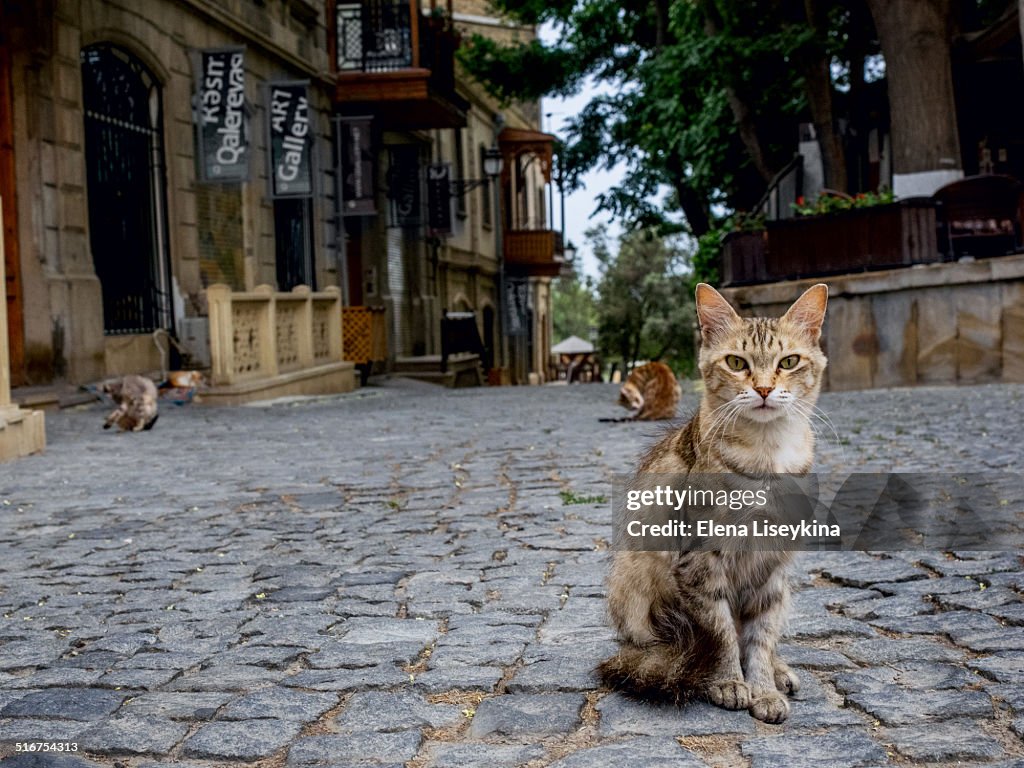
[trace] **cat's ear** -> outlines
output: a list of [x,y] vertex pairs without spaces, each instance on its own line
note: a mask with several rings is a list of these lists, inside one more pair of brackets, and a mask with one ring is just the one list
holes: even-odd
[[709,341],[717,335],[731,328],[740,321],[740,317],[726,300],[711,286],[705,283],[699,283],[696,287],[696,306],[701,333],[704,340]]
[[816,284],[807,290],[796,300],[783,317],[783,320],[803,330],[815,343],[819,339],[827,305],[828,289],[827,284]]

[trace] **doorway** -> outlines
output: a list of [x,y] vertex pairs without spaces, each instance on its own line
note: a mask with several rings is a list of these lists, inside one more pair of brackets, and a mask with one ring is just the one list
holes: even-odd
[[84,48],[81,53],[90,244],[95,268],[102,289],[104,330],[107,335],[148,333],[162,327],[173,331],[167,250],[165,166],[162,127],[161,87],[151,71],[129,52],[113,44],[102,43]]

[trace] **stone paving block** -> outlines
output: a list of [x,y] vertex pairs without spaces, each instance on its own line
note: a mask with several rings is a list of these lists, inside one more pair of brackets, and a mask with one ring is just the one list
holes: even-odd
[[862,588],[875,586],[881,583],[910,581],[928,579],[928,572],[923,569],[898,560],[890,559],[880,559],[870,562],[861,562],[844,566],[832,567],[826,567],[822,572],[825,577],[844,585]]
[[1018,627],[1016,632],[1008,632],[997,623],[989,629],[973,632],[959,633],[953,637],[954,642],[976,653],[991,653],[1005,651],[1024,651],[1024,633]]
[[356,668],[374,666],[384,663],[407,665],[415,662],[425,646],[417,641],[383,642],[379,644],[351,643],[346,640],[333,638],[328,642],[323,644],[319,652],[307,656],[307,662],[310,667],[316,669]]
[[203,692],[216,691],[246,691],[282,679],[285,673],[281,670],[270,670],[264,667],[249,665],[222,664],[204,668],[176,678],[166,686],[166,690],[177,691]]
[[218,760],[223,759],[246,760],[250,761],[269,756],[289,743],[301,731],[302,723],[271,719],[258,719],[242,721],[209,723],[200,727],[184,744],[183,754],[188,757]]
[[155,690],[165,685],[177,677],[180,673],[176,670],[128,669],[116,669],[107,673],[98,679],[97,684],[113,688]]
[[127,693],[101,689],[68,689],[52,688],[28,694],[7,704],[0,712],[0,717],[6,718],[11,717],[46,718],[92,721],[100,719],[116,710],[127,697]]
[[921,691],[901,689],[891,686],[847,695],[845,699],[887,725],[915,724],[927,720],[942,720],[959,716],[990,717],[993,713],[991,697],[982,691],[963,691],[955,690]]
[[146,716],[142,717],[125,715],[109,719],[87,729],[77,736],[81,749],[91,752],[103,754],[161,754],[170,752],[189,730],[188,724]]
[[392,664],[383,664],[374,666],[349,669],[313,669],[298,672],[282,679],[279,684],[286,687],[305,688],[317,691],[357,691],[387,688],[411,683],[410,674]]
[[533,737],[571,732],[579,723],[584,699],[582,695],[566,693],[546,694],[512,694],[483,700],[477,708],[468,733],[470,738],[479,739],[493,735],[512,737]]
[[504,670],[499,667],[490,666],[460,665],[453,664],[436,669],[430,669],[414,676],[413,684],[416,689],[429,693],[438,693],[455,689],[473,691],[492,691],[504,675]]
[[250,644],[243,644],[226,650],[210,659],[210,665],[230,664],[235,665],[252,665],[274,669],[284,669],[308,651],[306,647]]
[[893,745],[899,753],[910,759],[923,762],[951,764],[966,760],[990,760],[1003,756],[1004,750],[998,741],[981,731],[975,721],[946,720],[938,727],[931,725],[913,725],[887,729],[882,736],[884,742]]
[[595,746],[578,750],[550,764],[550,768],[604,768],[611,766],[627,765],[631,768],[660,768],[669,764],[675,768],[706,768],[707,764],[692,753],[685,749],[674,738],[658,737],[646,737]]
[[79,756],[64,754],[29,754],[21,753],[4,759],[3,763],[6,768],[100,768],[100,764]]
[[819,735],[797,735],[786,733],[747,740],[741,744],[741,752],[750,762],[750,768],[819,768],[824,765],[834,768],[856,768],[879,765],[887,762],[885,750],[862,731],[850,729],[828,731]]
[[389,619],[357,617],[345,620],[337,625],[336,629],[345,642],[351,644],[365,644],[376,645],[382,643],[407,642],[417,642],[422,648],[434,641],[440,633],[437,621],[387,618]]
[[466,718],[462,713],[463,707],[445,704],[431,704],[421,695],[410,692],[367,692],[354,694],[348,701],[343,711],[333,721],[340,732],[348,733],[371,732],[393,732],[425,727],[437,728],[453,725]]
[[519,768],[533,760],[541,758],[545,753],[545,749],[539,745],[497,745],[478,743],[467,744],[445,743],[435,743],[426,745],[425,752],[427,758],[424,768],[502,768]]
[[358,734],[313,736],[300,739],[293,743],[288,750],[287,765],[291,768],[301,768],[349,763],[354,765],[360,762],[385,763],[403,763],[413,758],[418,751],[422,738],[418,732],[407,731],[399,733],[364,733]]
[[928,614],[934,614],[936,610],[936,604],[922,595],[896,595],[896,596],[876,598],[849,604],[843,607],[843,614],[849,618],[863,620],[898,618]]
[[921,691],[954,689],[958,690],[977,684],[981,679],[977,674],[957,665],[929,662],[904,662],[899,666],[869,667],[850,672],[844,672],[835,676],[834,683],[839,693],[858,693],[909,688]]
[[779,652],[784,660],[791,666],[809,669],[828,670],[835,670],[852,668],[856,665],[840,652],[789,643],[782,643],[779,647]]
[[968,661],[968,666],[980,672],[986,678],[999,682],[1024,684],[1024,653],[1014,652],[999,653],[983,658]]
[[546,691],[566,692],[577,691],[589,691],[599,687],[600,682],[594,670],[598,656],[588,659],[575,659],[568,657],[545,658],[534,662],[525,664],[515,672],[514,677],[507,683],[507,690],[511,693],[538,693]]
[[0,718],[0,742],[37,741],[72,741],[84,730],[90,726],[90,722],[67,720],[47,720],[28,718],[16,718],[8,719]]
[[41,641],[17,641],[4,644],[3,652],[0,656],[0,670],[10,670],[49,665],[55,662],[68,646],[67,642],[48,639]]
[[700,701],[691,702],[683,707],[661,706],[635,701],[616,692],[602,698],[596,707],[601,716],[599,730],[602,737],[612,738],[624,736],[698,736],[722,734],[755,734],[755,720],[745,711],[728,711]]
[[953,662],[961,661],[964,656],[962,652],[948,648],[939,642],[920,638],[893,639],[889,638],[876,638],[854,641],[843,647],[843,653],[855,661],[866,665],[889,664],[898,664],[913,661],[930,661]]
[[204,692],[189,693],[181,692],[149,692],[130,699],[123,704],[122,713],[139,717],[148,716],[181,720],[211,720],[218,709],[232,699],[235,694],[230,693]]
[[39,669],[24,677],[13,677],[4,684],[9,688],[25,688],[40,689],[50,687],[88,687],[96,683],[104,675],[100,670],[90,669],[83,669],[76,667],[64,665],[45,669]]
[[219,712],[218,718],[224,720],[246,720],[260,718],[271,718],[288,721],[309,722],[314,720],[337,705],[339,697],[334,694],[301,692],[279,687],[271,687],[246,695],[231,702]]

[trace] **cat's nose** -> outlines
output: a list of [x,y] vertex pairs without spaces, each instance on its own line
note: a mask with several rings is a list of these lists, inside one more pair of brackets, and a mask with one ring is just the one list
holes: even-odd
[[766,400],[771,393],[775,387],[752,387],[762,398]]

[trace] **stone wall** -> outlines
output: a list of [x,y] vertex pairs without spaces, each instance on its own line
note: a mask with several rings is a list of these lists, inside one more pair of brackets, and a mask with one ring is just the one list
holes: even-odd
[[722,292],[745,315],[779,316],[802,291],[816,282],[827,282],[830,293],[823,342],[829,361],[825,386],[832,390],[993,381],[1024,382],[1024,254],[970,262],[924,265],[910,268],[728,289]]
[[[152,350],[130,359],[109,355],[103,332],[102,295],[90,248],[80,54],[83,47],[103,41],[124,48],[151,70],[160,85],[165,163],[166,213],[172,301],[180,318],[206,315],[205,285],[231,276],[239,289],[276,281],[273,206],[268,196],[264,83],[271,79],[309,79],[318,175],[312,227],[318,288],[337,284],[330,133],[331,89],[328,72],[325,5],[304,0],[152,0],[130,3],[107,0],[38,0],[42,9],[12,17],[14,114],[21,274],[24,292],[26,358],[30,384],[63,378],[78,383],[145,368],[152,363]],[[192,111],[193,69],[192,50],[237,45],[246,46],[246,97],[251,109],[251,181],[233,189],[240,198],[229,212],[223,200],[198,200]],[[228,218],[238,228],[237,237],[218,240],[212,229]],[[219,259],[230,274],[209,274]],[[233,244],[234,252],[225,252],[222,241]],[[118,370],[110,370],[109,361],[117,360]]]

